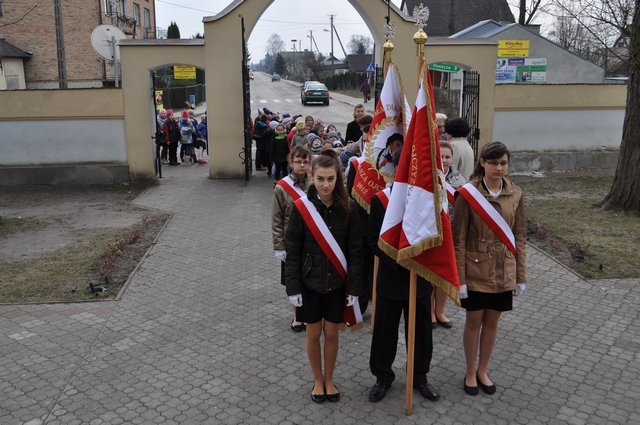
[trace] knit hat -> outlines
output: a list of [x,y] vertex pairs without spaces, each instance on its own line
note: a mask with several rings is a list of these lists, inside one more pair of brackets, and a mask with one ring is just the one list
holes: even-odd
[[279,122],[275,121],[271,121],[269,125],[271,129],[272,129],[276,130],[275,129],[279,124]]
[[166,111],[169,116],[169,114],[173,115],[174,113],[173,109],[169,109]]
[[327,134],[327,138],[329,138],[333,137],[337,138],[339,137],[337,132],[333,131],[329,131]]
[[343,146],[340,140],[337,140],[333,142],[333,146],[334,148],[339,147],[343,147]]
[[283,119],[282,123],[285,125],[287,125],[291,123],[291,118],[289,117],[287,117]]
[[318,154],[322,151],[323,147],[322,138],[318,137],[314,139],[313,140],[311,144],[311,152],[314,154]]
[[186,119],[189,118],[189,114],[187,110],[183,110],[181,113],[181,117]]
[[339,154],[339,159],[342,165],[345,167],[347,166],[350,159],[355,154],[352,152],[346,150]]
[[262,109],[258,108],[258,115],[260,116],[264,114],[264,111]]
[[269,114],[272,112],[267,108],[265,106],[264,110],[263,108],[264,114]]
[[322,143],[322,138],[319,136],[313,133],[309,133],[311,134],[308,134],[307,138],[309,141],[310,145],[313,145],[313,142],[317,139],[319,139],[319,142]]

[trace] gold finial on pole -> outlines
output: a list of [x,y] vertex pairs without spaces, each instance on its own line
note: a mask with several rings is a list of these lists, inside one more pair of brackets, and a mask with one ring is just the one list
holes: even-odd
[[417,46],[417,56],[422,58],[424,55],[424,44],[426,44],[428,37],[423,28],[427,25],[426,23],[429,18],[429,9],[422,4],[414,8],[413,15],[416,21],[415,25],[420,29],[414,34],[413,39]]
[[387,16],[387,22],[384,26],[384,30],[386,41],[383,45],[384,55],[384,72],[385,76],[391,61],[391,54],[394,48],[393,44],[390,40],[395,36],[396,28],[395,23],[389,21],[390,17],[391,16]]
[[422,4],[414,8],[413,15],[416,21],[415,25],[420,29],[414,34],[413,39],[417,47],[417,85],[419,88],[422,69],[424,62],[424,46],[429,38],[423,29],[427,25],[426,23],[429,18],[429,9]]

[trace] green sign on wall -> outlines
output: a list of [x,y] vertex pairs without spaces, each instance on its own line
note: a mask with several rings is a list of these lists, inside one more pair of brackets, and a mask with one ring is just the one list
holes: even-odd
[[450,73],[456,73],[461,71],[461,67],[452,64],[440,62],[436,63],[433,63],[429,64],[428,69],[430,70],[443,72]]

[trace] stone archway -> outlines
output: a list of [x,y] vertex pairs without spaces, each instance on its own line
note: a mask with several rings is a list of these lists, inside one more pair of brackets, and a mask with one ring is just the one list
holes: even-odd
[[[244,19],[247,40],[262,15],[275,0],[235,0],[216,16],[204,18],[204,40],[128,40],[121,42],[121,51],[128,159],[133,180],[154,176],[153,156],[148,153],[153,147],[147,142],[151,132],[153,104],[148,71],[165,63],[169,57],[174,61],[196,66],[206,70],[208,128],[210,145],[216,147],[210,156],[209,178],[244,178],[245,168],[238,156],[243,149],[244,131],[242,77],[243,56],[241,19]],[[481,136],[480,147],[491,140],[493,123],[495,59],[497,55],[497,42],[483,39],[465,39],[431,38],[425,46],[425,57],[428,62],[453,62],[466,63],[481,74],[480,128]],[[416,47],[412,37],[416,31],[413,18],[405,15],[396,7],[391,5],[391,21],[396,24],[396,33],[392,41],[395,46],[392,56],[402,75],[406,95],[410,104],[414,103],[417,90]],[[384,0],[346,0],[354,7],[368,27],[376,44],[375,59],[380,63],[388,5]],[[149,128],[141,128],[143,122],[149,122]]]

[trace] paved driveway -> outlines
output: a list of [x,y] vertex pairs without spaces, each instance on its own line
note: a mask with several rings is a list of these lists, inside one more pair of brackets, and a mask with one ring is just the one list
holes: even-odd
[[341,333],[336,382],[342,394],[341,402],[318,405],[309,400],[313,380],[306,359],[304,335],[289,331],[291,313],[283,288],[279,283],[279,266],[272,254],[270,227],[272,182],[261,174],[246,186],[240,180],[207,180],[207,167],[165,167],[165,178],[134,201],[138,205],[175,214],[140,266],[120,301],[74,304],[0,305],[0,424],[12,424],[346,424],[383,423],[494,424],[640,424],[640,333],[638,280],[587,282],[536,249],[529,249],[529,278],[526,295],[515,300],[514,311],[504,314],[490,370],[499,391],[493,396],[468,397],[463,390],[464,359],[462,347],[463,311],[448,303],[447,312],[455,327],[434,330],[434,353],[429,380],[443,395],[439,402],[426,401],[415,391],[412,416],[404,415],[404,351],[401,346],[395,367],[398,376],[386,398],[375,405],[366,399],[374,380],[368,369],[371,334],[367,330]]

